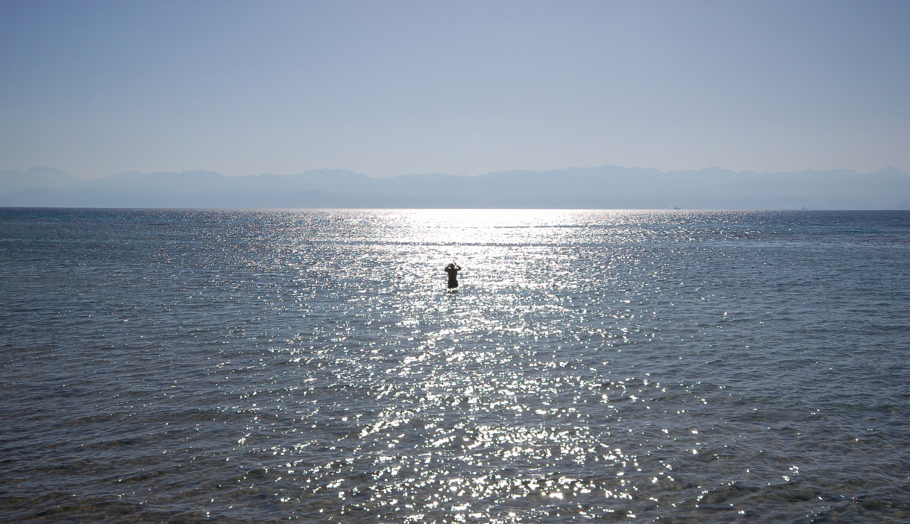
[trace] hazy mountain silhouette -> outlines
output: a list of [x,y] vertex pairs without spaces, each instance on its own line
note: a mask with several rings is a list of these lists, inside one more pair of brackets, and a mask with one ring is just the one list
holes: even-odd
[[47,167],[34,167],[25,172],[12,170],[8,171],[0,171],[0,196],[2,196],[31,188],[52,188],[62,191],[77,188],[83,181],[71,174]]
[[504,171],[473,177],[437,174],[405,175],[389,178],[374,178],[344,170],[312,170],[301,174],[228,177],[205,171],[145,174],[130,172],[94,180],[81,180],[69,174],[48,168],[0,172],[0,206],[194,208],[580,208],[603,209],[832,209],[910,209],[910,175],[889,167],[871,175],[848,170],[810,171],[787,173],[736,172],[714,168],[697,171],[662,172],[650,169],[604,166],[592,168],[574,168],[546,171]]

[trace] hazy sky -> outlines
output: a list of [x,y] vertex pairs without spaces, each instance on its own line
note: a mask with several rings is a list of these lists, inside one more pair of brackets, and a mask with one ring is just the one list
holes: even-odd
[[346,168],[372,176],[435,172],[471,175],[504,169],[545,169],[609,164],[673,170],[715,166],[736,170],[771,171],[841,168],[872,172],[889,165],[910,173],[910,3],[906,1],[580,1],[327,1],[257,2],[205,1],[77,1],[5,0],[0,3],[0,170],[51,166],[88,178],[128,171],[212,170],[228,175],[299,173],[312,168]]

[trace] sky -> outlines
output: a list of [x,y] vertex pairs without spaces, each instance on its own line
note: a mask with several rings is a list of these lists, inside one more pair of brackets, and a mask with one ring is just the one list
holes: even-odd
[[291,174],[319,168],[346,169],[376,177],[418,173],[473,175],[512,169],[540,170],[607,165],[674,170],[718,168],[763,172],[845,169],[868,173],[889,167],[910,171],[910,1],[693,0],[689,1],[254,1],[81,1],[5,0],[0,3],[0,170],[50,166],[88,179],[124,172],[211,170],[226,175]]

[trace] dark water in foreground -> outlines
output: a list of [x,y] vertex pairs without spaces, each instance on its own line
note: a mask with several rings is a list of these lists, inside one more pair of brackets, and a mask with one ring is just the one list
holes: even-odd
[[[489,211],[211,212],[0,209],[0,521],[147,521],[522,522],[615,521],[708,522],[899,522],[910,518],[910,212],[806,212],[796,213]],[[459,293],[447,294],[442,267],[454,258],[463,268]]]

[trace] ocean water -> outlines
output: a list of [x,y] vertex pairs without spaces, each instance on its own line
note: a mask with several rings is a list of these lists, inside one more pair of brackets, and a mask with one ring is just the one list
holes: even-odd
[[[221,522],[576,522],[583,521],[736,522],[907,522],[910,513],[910,212],[370,211],[191,211],[3,209],[0,220],[0,522]],[[447,293],[444,266],[454,260],[463,268],[457,293]]]

